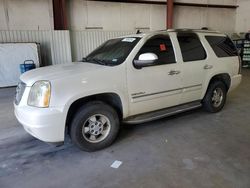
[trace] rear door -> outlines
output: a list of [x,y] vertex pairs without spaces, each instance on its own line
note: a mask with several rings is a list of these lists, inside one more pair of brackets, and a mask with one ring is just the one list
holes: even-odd
[[177,38],[182,56],[182,73],[183,92],[180,101],[181,104],[199,100],[201,97],[207,72],[206,69],[210,69],[213,68],[208,62],[208,58],[205,50],[202,43],[199,38],[198,34],[190,32],[178,32],[177,34]]

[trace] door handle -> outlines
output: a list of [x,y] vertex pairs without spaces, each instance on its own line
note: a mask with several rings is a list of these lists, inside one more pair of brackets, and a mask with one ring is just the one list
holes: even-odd
[[180,71],[172,70],[169,72],[168,71],[168,75],[175,75],[180,73]]
[[168,75],[174,75],[175,73],[174,69],[173,71],[172,69],[169,73],[168,71]]
[[180,74],[181,71],[175,71],[175,74]]
[[212,69],[214,67],[211,65],[206,65],[205,64],[204,69]]

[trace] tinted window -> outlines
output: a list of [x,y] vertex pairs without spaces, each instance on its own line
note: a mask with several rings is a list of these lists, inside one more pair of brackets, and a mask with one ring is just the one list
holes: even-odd
[[237,50],[233,43],[228,37],[216,36],[207,36],[205,37],[215,53],[218,57],[222,57],[237,56]]
[[139,56],[140,55],[144,53],[153,53],[157,55],[158,57],[158,61],[157,59],[156,65],[167,64],[174,63],[176,62],[175,57],[175,56],[171,40],[170,39],[168,36],[156,36],[148,40],[140,50],[136,57],[137,60]]
[[182,54],[184,62],[200,60],[206,59],[206,53],[197,35],[193,33],[178,33],[177,37],[178,39]]
[[127,37],[125,38],[120,38],[108,40],[99,47],[89,54],[84,60],[88,62],[114,66],[120,64],[124,61],[140,39],[140,38],[131,37]]

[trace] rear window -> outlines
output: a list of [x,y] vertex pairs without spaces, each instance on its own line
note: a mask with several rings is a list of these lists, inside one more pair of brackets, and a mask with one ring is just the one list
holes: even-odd
[[202,60],[206,59],[206,54],[205,50],[202,45],[198,37],[195,33],[178,33],[177,37],[181,50],[182,55],[183,57],[183,61],[186,62],[193,61]]
[[237,50],[235,46],[231,40],[227,37],[219,36],[207,36],[205,37],[215,53],[217,57],[223,57],[238,56]]

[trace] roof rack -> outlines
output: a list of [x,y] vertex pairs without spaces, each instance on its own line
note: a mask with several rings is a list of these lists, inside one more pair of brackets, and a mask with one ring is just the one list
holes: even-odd
[[165,31],[172,32],[192,32],[207,33],[221,33],[218,31],[209,30],[208,28],[196,29],[185,28],[181,28],[179,29],[168,29]]

